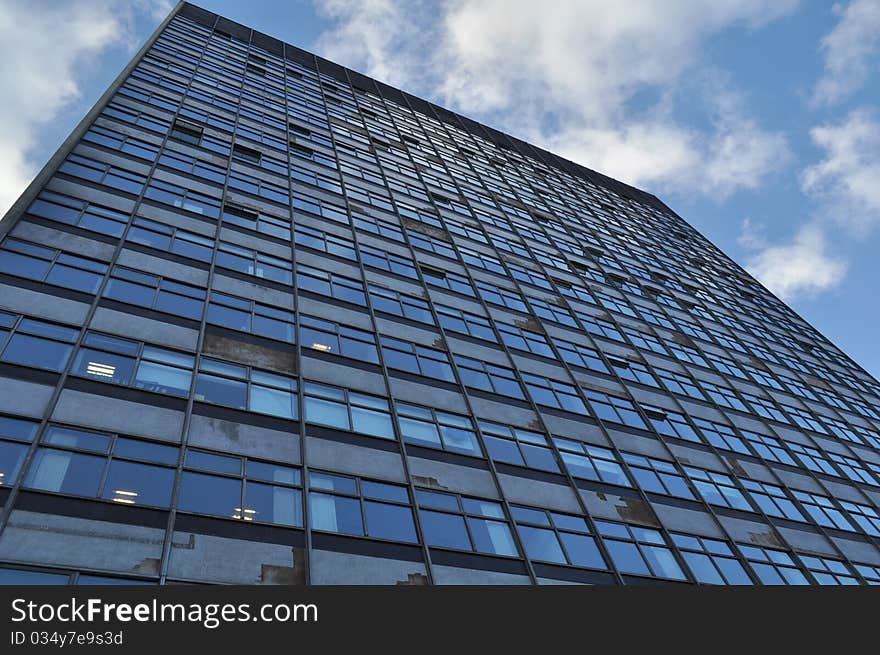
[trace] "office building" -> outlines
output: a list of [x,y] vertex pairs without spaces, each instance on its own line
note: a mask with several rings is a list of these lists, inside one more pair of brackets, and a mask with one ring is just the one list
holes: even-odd
[[874,584],[880,576],[880,384],[654,196],[217,15],[183,2],[167,18],[0,223],[0,579],[3,583],[430,584]]

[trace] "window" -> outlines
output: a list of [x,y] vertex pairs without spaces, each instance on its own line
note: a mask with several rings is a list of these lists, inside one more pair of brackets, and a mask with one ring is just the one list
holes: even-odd
[[726,387],[703,381],[701,385],[710,398],[712,400],[719,405],[724,407],[741,411],[748,411],[745,405],[737,396],[733,389]]
[[659,386],[657,382],[645,364],[635,361],[608,357],[615,373],[622,379],[640,383],[655,387]]
[[232,158],[241,161],[248,163],[259,165],[263,156],[260,151],[252,149],[237,143],[234,143],[232,147]]
[[28,444],[34,440],[39,424],[11,417],[0,416],[0,487],[14,485],[29,448]]
[[525,351],[555,359],[555,355],[545,336],[537,332],[527,330],[517,326],[499,322],[497,325],[501,339],[508,347]]
[[751,497],[762,511],[769,516],[800,521],[805,521],[804,517],[792,500],[788,496],[783,488],[776,485],[741,478],[740,481]]
[[673,542],[678,548],[681,555],[697,582],[704,584],[721,585],[752,585],[752,581],[726,542],[714,539],[689,535],[672,533],[671,537]]
[[182,121],[175,121],[172,125],[171,131],[169,137],[174,139],[191,145],[198,146],[201,140],[203,129],[201,126]]
[[853,565],[857,571],[869,585],[880,585],[880,567],[872,565],[862,564],[857,563]]
[[479,292],[480,297],[487,302],[503,306],[520,312],[529,313],[529,309],[521,295],[513,291],[505,289],[483,281],[476,281],[476,287]]
[[83,137],[83,140],[109,149],[116,150],[150,161],[154,161],[158,152],[158,147],[147,142],[104,127],[94,124]]
[[488,340],[494,342],[496,339],[492,324],[489,319],[454,308],[439,304],[435,304],[439,322],[443,329],[470,335],[475,338]]
[[535,315],[541,318],[577,328],[577,323],[574,317],[568,309],[564,307],[564,301],[556,298],[549,302],[531,297],[528,300]]
[[407,318],[416,321],[433,325],[434,319],[427,302],[418,298],[400,293],[371,284],[368,287],[371,303],[374,309],[395,316]]
[[701,440],[698,435],[688,422],[684,414],[666,409],[642,404],[642,408],[645,412],[653,428],[662,435],[671,437],[675,437],[689,441],[701,443]]
[[[187,173],[206,180],[220,184],[225,183],[227,175],[227,167],[213,164],[203,160],[198,157],[181,153],[166,149],[158,160],[158,165],[163,166]],[[203,157],[207,157],[207,154],[198,153]]]
[[338,223],[346,224],[350,223],[346,210],[342,207],[328,203],[322,200],[295,192],[293,198],[294,211],[302,211],[316,215]]
[[634,404],[627,399],[588,389],[582,389],[594,412],[603,420],[643,429],[648,429],[637,411]]
[[298,419],[298,384],[295,378],[209,358],[202,358],[196,381],[194,399],[199,401],[228,406],[238,409],[267,414],[286,419]]
[[381,335],[379,339],[385,364],[388,368],[397,369],[452,383],[456,382],[454,373],[447,353],[443,351]]
[[571,365],[583,367],[592,371],[597,371],[603,373],[609,373],[609,370],[602,360],[598,350],[554,337],[552,340],[556,346],[563,360]]
[[158,311],[185,317],[192,320],[201,320],[206,293],[204,289],[185,284],[166,278],[115,265],[110,278],[102,294],[108,298]]
[[296,265],[298,291],[304,290],[361,306],[366,305],[366,298],[361,281],[348,278],[332,273],[322,271],[318,269],[303,265]]
[[73,495],[103,498],[119,504],[166,507],[170,505],[178,453],[178,447],[127,438],[122,436],[77,429],[51,424],[47,429],[26,475],[24,485],[30,488]]
[[441,287],[456,292],[470,296],[475,296],[474,291],[466,277],[458,274],[420,264],[419,268],[424,278],[426,284]]
[[502,367],[459,355],[455,355],[454,360],[461,376],[462,382],[465,386],[516,398],[525,399],[520,386],[512,369]]
[[415,262],[410,258],[365,245],[360,245],[358,249],[361,260],[365,266],[369,266],[415,279],[419,278],[415,266]]
[[73,363],[71,374],[106,382],[135,387],[149,391],[184,397],[189,396],[194,356],[90,331],[86,335]]
[[470,418],[408,403],[395,402],[402,437],[406,442],[445,450],[473,455],[480,455],[480,450]]
[[704,400],[705,398],[704,394],[689,376],[664,369],[655,367],[654,369],[664,388],[670,392],[688,396],[695,399]]
[[800,555],[801,561],[819,585],[859,585],[860,583],[853,572],[846,563],[834,559],[816,556]]
[[300,319],[300,342],[304,348],[309,348],[322,352],[337,354],[359,360],[378,364],[378,354],[373,333],[341,325],[325,320],[303,315]]
[[695,499],[694,495],[686,479],[676,466],[671,462],[629,453],[622,453],[622,457],[637,483],[644,491],[690,499]]
[[880,516],[875,509],[869,506],[844,500],[840,500],[840,505],[864,532],[875,537],[880,537]]
[[817,449],[794,442],[785,442],[789,450],[795,453],[798,460],[807,468],[812,471],[819,472],[834,476],[838,476],[838,472],[831,462],[823,452]]
[[213,255],[213,239],[157,222],[139,217],[136,217],[127,235],[127,240],[142,244],[164,251],[170,252],[204,262],[210,262]]
[[110,164],[72,153],[58,168],[58,172],[88,180],[93,182],[111,187],[115,191],[120,191],[134,195],[140,194],[146,181],[146,177]]
[[522,379],[532,399],[538,404],[586,415],[587,413],[586,407],[578,395],[575,386],[549,378],[528,373],[522,373]]
[[257,522],[296,527],[303,527],[303,512],[301,472],[298,468],[246,458],[223,455],[188,448],[185,461],[185,468],[181,477],[178,506],[181,511],[212,515],[248,522]]
[[754,451],[761,457],[769,461],[792,465],[796,467],[796,462],[784,447],[782,442],[777,438],[747,430],[741,429],[741,432]]
[[293,268],[291,262],[247,248],[223,242],[218,242],[219,247],[216,257],[216,265],[259,278],[263,278],[288,285],[293,285]]
[[553,472],[559,472],[559,468],[552,450],[545,435],[541,433],[482,420],[478,424],[490,456],[494,461],[506,463]]
[[223,206],[222,217],[223,224],[229,224],[233,225],[288,241],[291,239],[291,226],[288,219],[277,217],[229,204]]
[[809,581],[790,555],[784,551],[742,544],[736,544],[763,585],[808,585]]
[[429,546],[472,551],[489,554],[507,556],[517,556],[518,552],[512,533],[501,504],[497,502],[425,490],[416,490],[416,498],[419,508],[419,516],[425,540]]
[[211,291],[206,318],[207,322],[240,331],[247,332],[290,343],[295,343],[294,312],[278,308],[228,294]]
[[801,504],[814,521],[820,525],[826,527],[850,531],[855,531],[852,525],[829,497],[797,490],[792,490],[792,494]]
[[88,293],[95,294],[108,268],[106,264],[97,261],[66,253],[59,250],[9,237],[0,249],[0,272],[39,281]]
[[79,330],[51,323],[23,317],[18,318],[13,315],[0,312],[0,361],[59,372],[64,369],[68,361],[78,334]]
[[699,431],[709,443],[719,449],[728,450],[744,454],[751,454],[744,441],[737,436],[731,426],[714,422],[697,417],[692,417],[692,420],[697,427]]
[[351,535],[414,543],[417,539],[410,500],[406,487],[380,482],[370,481],[359,478],[312,471],[309,474],[309,518],[312,529]]
[[354,242],[350,239],[344,238],[306,226],[298,225],[294,230],[294,241],[296,245],[310,248],[345,259],[356,261],[357,257]]
[[146,188],[145,197],[149,199],[200,215],[215,219],[219,218],[221,204],[218,199],[159,180],[153,179]]
[[553,437],[553,441],[559,450],[562,459],[572,476],[597,481],[626,486],[631,486],[629,479],[611,449],[559,437]]
[[662,534],[657,530],[632,525],[602,521],[596,521],[596,528],[601,536],[615,566],[623,574],[628,574],[682,580],[686,578]]
[[755,511],[740,491],[731,477],[720,473],[684,466],[684,471],[689,477],[704,500],[708,503],[746,511]]
[[43,191],[27,210],[30,214],[99,233],[117,237],[122,235],[129,220],[129,216],[121,212],[48,191]]
[[511,513],[526,554],[533,561],[539,561],[598,569],[607,569],[607,565],[590,533],[586,520],[582,517],[550,511],[511,505]]
[[403,232],[397,224],[373,216],[364,211],[353,209],[352,213],[354,225],[356,229],[372,233],[399,242],[404,242]]
[[305,420],[310,423],[361,433],[385,439],[395,439],[395,433],[391,419],[388,401],[383,398],[360,393],[337,387],[305,381],[304,386]]

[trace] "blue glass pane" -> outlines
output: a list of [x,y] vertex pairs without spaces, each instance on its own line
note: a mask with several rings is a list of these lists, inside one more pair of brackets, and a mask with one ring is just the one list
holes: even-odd
[[248,482],[246,488],[244,516],[253,520],[289,526],[302,526],[302,499],[300,490],[253,482]]
[[312,528],[316,530],[322,530],[352,535],[363,535],[364,531],[359,500],[340,496],[335,496],[313,492],[309,494],[309,515]]
[[11,486],[15,481],[19,472],[20,468],[28,449],[27,445],[0,441],[0,486]]
[[518,526],[518,530],[527,555],[533,560],[547,561],[565,564],[566,559],[555,533],[551,530],[528,526]]
[[148,505],[166,507],[170,504],[171,494],[175,473],[174,469],[161,467],[118,460],[114,460],[110,465],[107,479],[104,488],[103,497],[121,504],[140,505]]
[[466,550],[472,549],[463,517],[459,515],[431,511],[422,509],[419,513],[425,540],[428,545]]
[[105,458],[57,450],[41,448],[36,453],[25,480],[25,485],[33,488],[76,495],[93,496],[97,494],[105,462]]
[[239,480],[186,471],[184,471],[181,479],[178,503],[178,507],[182,510],[232,518],[236,516],[241,516],[241,484]]
[[506,523],[470,517],[466,518],[473,538],[476,550],[480,552],[514,556],[518,554],[510,529]]
[[413,542],[417,541],[411,508],[407,507],[371,501],[364,501],[364,508],[366,517],[367,531],[370,536],[398,541]]
[[55,371],[59,371],[64,368],[73,349],[69,344],[52,341],[23,334],[14,334],[3,351],[2,361]]

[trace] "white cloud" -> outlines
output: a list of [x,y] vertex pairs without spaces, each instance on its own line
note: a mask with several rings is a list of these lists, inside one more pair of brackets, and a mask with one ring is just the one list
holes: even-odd
[[813,142],[824,150],[824,159],[802,171],[801,180],[803,190],[820,201],[822,211],[830,219],[863,235],[870,228],[880,223],[880,123],[874,113],[866,109],[860,109],[852,112],[839,123],[827,124],[813,128],[810,133]]
[[743,224],[739,242],[751,252],[746,261],[746,269],[765,286],[786,302],[803,297],[810,297],[839,285],[846,273],[847,265],[844,261],[829,254],[826,234],[818,225],[813,223],[802,226],[788,243],[772,244],[766,241],[759,226],[746,219]]
[[784,135],[763,129],[745,110],[741,99],[726,89],[723,77],[704,80],[698,87],[709,125],[701,129],[684,126],[675,119],[676,90],[693,78],[712,78],[700,64],[701,45],[714,34],[735,26],[754,28],[792,12],[797,0],[669,0],[661,4],[650,0],[554,0],[552,7],[525,0],[450,0],[428,12],[424,3],[387,0],[332,0],[321,9],[336,25],[319,40],[318,47],[325,56],[479,118],[591,167],[634,184],[656,186],[665,191],[683,191],[722,195],[755,187],[789,158]]
[[880,0],[854,0],[844,8],[835,4],[834,9],[841,18],[833,30],[822,39],[821,47],[825,60],[824,73],[817,83],[813,93],[813,103],[820,105],[830,105],[838,102],[861,87],[871,73],[878,69],[877,62],[880,51]]
[[0,4],[0,86],[3,90],[3,101],[0,105],[0,217],[7,210],[28,184],[42,162],[31,161],[28,154],[37,142],[40,129],[81,97],[78,76],[81,67],[94,62],[96,57],[112,47],[124,46],[131,49],[136,45],[132,25],[135,13],[147,11],[155,19],[170,10],[169,0],[139,0],[133,3],[122,0],[81,0],[77,2],[34,2],[26,0],[6,0]]

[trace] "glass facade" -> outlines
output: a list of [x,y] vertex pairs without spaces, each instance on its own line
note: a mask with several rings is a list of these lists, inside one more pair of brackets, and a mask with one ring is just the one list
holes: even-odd
[[877,584],[880,567],[880,385],[655,197],[191,5],[177,8],[0,225],[0,584],[198,583],[213,584]]

